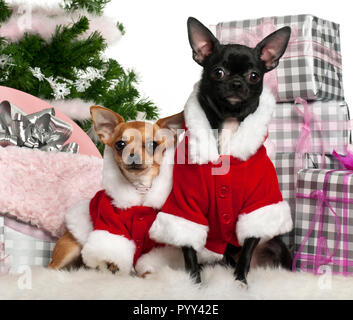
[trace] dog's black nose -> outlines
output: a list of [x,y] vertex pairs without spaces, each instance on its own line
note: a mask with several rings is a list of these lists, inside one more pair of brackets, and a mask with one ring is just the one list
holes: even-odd
[[136,154],[130,154],[127,160],[129,165],[136,164],[142,164],[140,155]]
[[242,89],[243,85],[241,81],[237,80],[236,80],[231,83],[231,87],[233,90],[237,90]]

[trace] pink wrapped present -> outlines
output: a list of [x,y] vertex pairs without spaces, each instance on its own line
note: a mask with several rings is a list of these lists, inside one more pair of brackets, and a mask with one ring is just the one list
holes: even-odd
[[294,221],[295,239],[295,254],[293,264],[293,270],[301,270],[311,272],[318,274],[326,272],[330,272],[334,274],[353,275],[353,241],[352,237],[353,225],[352,215],[353,211],[353,171],[343,170],[331,170],[307,169],[299,171],[298,178],[298,185],[296,197],[296,209]]
[[298,97],[310,100],[344,100],[342,77],[342,65],[339,24],[310,15],[292,15],[294,16],[271,17],[240,21],[222,22],[216,25],[216,36],[223,44],[236,43],[253,47],[269,34],[284,26],[291,26],[292,34],[288,47],[277,68],[266,75],[265,81],[272,89],[278,102],[294,101]]

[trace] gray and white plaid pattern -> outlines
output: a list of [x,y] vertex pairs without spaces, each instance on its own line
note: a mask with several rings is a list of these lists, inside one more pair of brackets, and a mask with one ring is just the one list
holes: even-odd
[[[326,102],[319,101],[309,104],[312,111],[321,121],[321,131],[319,122],[313,121],[311,124],[312,152],[322,152],[321,143],[324,142],[324,151],[330,153],[334,150],[340,153],[345,153],[348,144],[350,139],[349,122],[349,110],[347,104],[343,101],[334,101]],[[276,152],[295,152],[297,142],[304,124],[304,120],[302,116],[298,115],[293,103],[281,103],[276,105],[273,117],[269,126],[269,139],[275,147]],[[302,106],[298,106],[302,111]]]
[[[295,153],[277,153],[274,160],[272,160],[276,170],[280,189],[284,200],[288,202],[291,210],[292,218],[294,217],[295,207],[295,182],[294,165]],[[289,248],[291,250],[293,250],[294,238],[294,234],[292,230],[291,232],[283,235],[281,237],[284,242]]]
[[10,263],[10,272],[15,273],[20,272],[19,267],[23,265],[28,266],[48,266],[50,261],[52,252],[56,242],[43,241],[16,231],[4,225],[4,220],[3,216],[0,216],[0,240],[4,245],[4,254],[7,256],[6,263]]
[[[277,153],[275,157],[272,161],[275,167],[277,174],[279,185],[283,198],[283,199],[287,201],[291,209],[292,218],[294,222],[295,217],[296,207],[296,191],[295,180],[297,176],[295,173],[295,168],[294,164],[295,158],[295,152],[291,153]],[[308,153],[304,155],[304,160],[302,168],[322,168],[322,155],[318,153]],[[336,169],[340,168],[339,163],[333,156],[326,154],[325,157],[325,167],[329,169]],[[292,250],[294,249],[294,230],[291,232],[281,236],[282,239],[288,247]]]
[[[326,204],[324,207],[324,212],[322,220],[323,224],[321,236],[326,240],[330,255],[334,254],[338,233],[336,228],[338,227],[341,233],[339,244],[335,255],[333,259],[335,263],[331,262],[327,264],[331,269],[335,273],[353,272],[353,204],[347,204],[347,208],[348,216],[345,222],[343,218],[343,210],[345,205],[340,202],[329,202],[335,211],[341,222],[337,226],[334,217]],[[308,232],[310,225],[314,218],[318,202],[316,199],[308,199],[297,197],[296,211],[294,223],[295,227],[295,253],[299,250],[300,246]],[[329,170],[311,169],[300,170],[298,177],[298,194],[310,195],[314,191],[323,189],[325,175]],[[343,198],[344,188],[344,178],[348,171],[339,171],[331,172],[327,190],[327,196],[335,198]],[[316,253],[318,241],[318,231],[319,221],[317,221],[314,230],[310,235],[307,242],[304,244],[302,254],[311,256]],[[305,259],[297,261],[297,268],[309,271],[314,271],[314,267],[312,263],[306,264]],[[349,177],[348,198],[353,199],[353,176]],[[343,259],[345,254],[347,259],[352,265],[348,266],[346,271],[339,261]],[[343,249],[346,242],[347,250]]]
[[[226,22],[218,23],[216,27],[216,35],[220,42],[225,44],[234,43],[239,43],[253,47],[254,45],[252,37],[242,36],[247,33],[253,33],[257,37],[259,41],[269,33],[284,26],[292,26],[292,38],[285,54],[282,58],[276,71],[278,84],[277,92],[278,96],[277,98],[278,102],[293,101],[298,97],[309,100],[344,100],[342,80],[342,70],[340,36],[340,32],[338,24],[309,15],[295,15],[293,16],[272,17],[249,20]],[[265,28],[266,34],[259,33],[258,27],[269,21],[274,24],[274,30],[270,28]]]

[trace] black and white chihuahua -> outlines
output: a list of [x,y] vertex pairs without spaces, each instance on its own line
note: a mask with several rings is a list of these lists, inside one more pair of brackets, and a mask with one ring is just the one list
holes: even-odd
[[[194,18],[189,17],[187,24],[189,40],[193,53],[193,59],[204,68],[199,86],[198,100],[212,128],[221,130],[223,122],[228,118],[236,118],[239,124],[248,116],[257,110],[263,89],[263,78],[265,74],[278,66],[279,62],[287,47],[291,32],[289,27],[282,28],[271,34],[264,39],[254,48],[236,44],[222,45],[204,25]],[[246,280],[252,258],[257,261],[256,265],[264,265],[281,266],[290,269],[292,260],[290,252],[281,240],[277,237],[258,246],[259,238],[246,238],[243,245],[240,249],[228,246],[225,255],[226,262],[235,268],[235,278],[246,286]],[[200,270],[195,249],[184,246],[183,250],[186,269],[200,283]]]

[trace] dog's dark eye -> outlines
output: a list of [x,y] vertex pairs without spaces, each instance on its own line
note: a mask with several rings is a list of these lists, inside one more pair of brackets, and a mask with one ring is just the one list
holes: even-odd
[[153,141],[150,141],[146,143],[146,147],[147,151],[151,153],[152,154],[153,154],[158,146],[157,142]]
[[225,75],[225,73],[223,69],[221,68],[216,68],[215,70],[214,68],[213,75],[214,77],[219,80],[223,78]]
[[116,142],[115,146],[118,151],[122,151],[126,146],[126,142],[121,140],[121,141]]
[[252,72],[251,74],[250,72],[249,79],[252,83],[257,83],[260,79],[259,73],[258,75],[256,72]]

